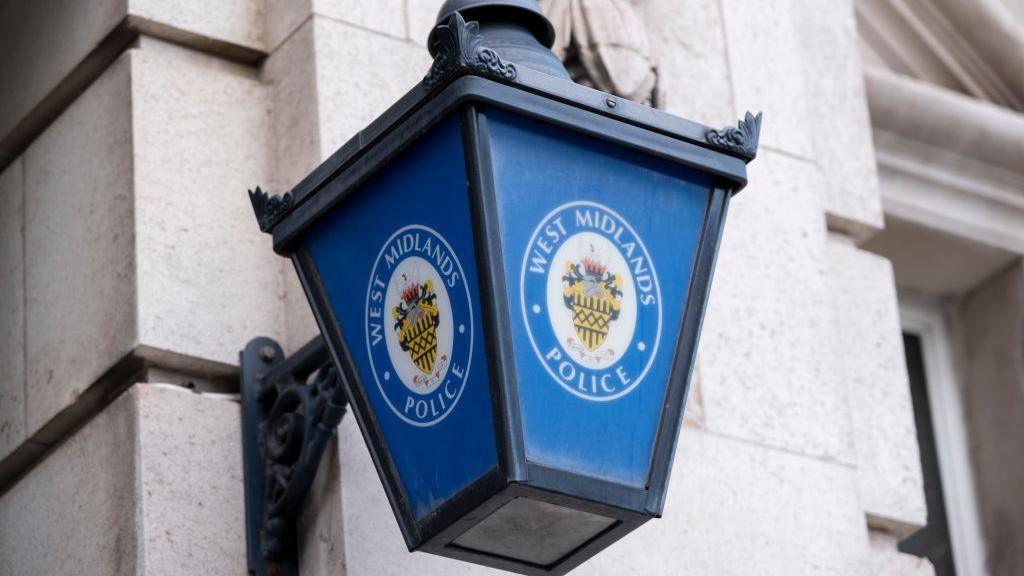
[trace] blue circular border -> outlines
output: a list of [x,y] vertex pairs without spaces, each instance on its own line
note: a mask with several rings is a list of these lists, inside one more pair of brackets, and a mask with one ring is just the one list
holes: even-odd
[[[602,204],[591,201],[574,201],[560,205],[543,217],[528,241],[522,260],[520,279],[520,305],[528,338],[537,358],[548,373],[562,388],[585,400],[603,402],[615,400],[629,394],[642,382],[653,364],[660,348],[663,317],[663,301],[655,265],[643,240],[627,220],[617,212]],[[649,354],[639,375],[625,388],[614,394],[600,396],[584,393],[569,385],[551,369],[536,341],[543,339],[552,343],[564,352],[564,348],[555,336],[547,307],[547,277],[551,272],[550,267],[544,275],[531,284],[540,284],[539,291],[542,297],[536,300],[543,310],[543,326],[536,335],[532,325],[527,294],[527,265],[532,248],[540,232],[556,217],[562,213],[579,206],[591,207],[605,212],[614,217],[633,237],[645,256],[651,271],[657,302],[657,321],[652,345],[643,335],[650,335],[650,330],[634,333],[628,353],[607,368],[593,369],[580,364],[567,355],[577,369],[588,374],[600,375],[613,371],[616,366],[632,362],[626,359],[644,353],[635,347],[635,343],[641,341],[648,342],[646,349]],[[638,302],[637,321],[639,328],[642,309]],[[630,277],[638,294],[639,289],[631,272]],[[577,231],[567,232],[566,238],[570,237]],[[589,230],[606,237],[601,231]],[[628,264],[630,259],[623,253],[623,257]],[[609,239],[618,250],[616,241]]]
[[[472,300],[467,279],[458,255],[444,237],[434,229],[421,224],[411,224],[396,230],[383,244],[376,257],[369,276],[367,287],[364,322],[366,339],[366,348],[372,374],[382,396],[395,415],[408,424],[419,427],[429,427],[438,424],[453,412],[461,397],[469,380],[473,350],[475,329],[475,321],[471,304]],[[397,409],[380,378],[370,340],[370,300],[373,289],[373,281],[377,274],[382,257],[390,244],[399,236],[412,230],[426,232],[442,243],[451,255],[460,276],[459,282],[463,288],[461,292],[453,288],[448,290],[449,300],[452,306],[453,338],[452,359],[456,358],[461,350],[465,349],[465,368],[458,393],[441,416],[429,421],[418,421],[409,418]],[[419,394],[411,391],[401,382],[387,349],[386,343],[382,343],[383,352],[378,354],[394,375],[394,381],[389,384],[401,386],[407,393],[422,397],[431,397],[444,390],[444,383],[430,394]],[[457,328],[456,318],[467,318],[468,329],[465,334],[460,334]],[[407,258],[420,255],[411,252],[402,255],[395,263],[395,267]],[[390,281],[391,275],[381,279],[387,285]],[[383,320],[384,328],[388,328],[388,322]],[[434,267],[443,280],[444,275]]]

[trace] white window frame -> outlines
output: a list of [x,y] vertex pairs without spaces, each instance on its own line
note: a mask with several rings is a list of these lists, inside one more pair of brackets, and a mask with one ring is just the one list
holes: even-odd
[[900,313],[903,330],[920,338],[929,403],[955,567],[959,576],[987,576],[986,551],[977,502],[962,393],[954,367],[950,335],[942,306],[937,302],[900,294]]

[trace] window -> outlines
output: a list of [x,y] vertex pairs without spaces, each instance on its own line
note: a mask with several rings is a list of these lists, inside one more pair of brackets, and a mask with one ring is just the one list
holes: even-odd
[[928,558],[934,564],[936,576],[972,576],[985,574],[985,552],[978,514],[962,400],[953,365],[950,341],[942,310],[937,304],[901,297],[901,314],[904,331],[904,342],[919,444],[928,514],[927,526],[900,543],[900,551]]

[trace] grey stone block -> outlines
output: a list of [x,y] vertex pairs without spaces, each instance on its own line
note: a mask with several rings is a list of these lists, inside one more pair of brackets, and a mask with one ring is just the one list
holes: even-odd
[[354,418],[346,415],[338,431],[341,457],[341,490],[344,519],[345,560],[347,576],[445,576],[460,575],[501,576],[506,572],[423,553],[409,553]]
[[341,496],[341,478],[339,444],[336,436],[328,443],[320,463],[317,474],[304,502],[298,523],[300,572],[304,576],[335,576],[346,575],[344,521]]
[[0,37],[5,38],[5,48],[0,57],[0,84],[6,88],[0,94],[0,167],[17,155],[120,54],[138,34],[160,37],[185,45],[220,54],[227,58],[256,63],[263,52],[264,2],[249,0],[225,0],[214,2],[191,0],[97,0],[87,3],[41,0],[30,2],[6,2],[0,9]]
[[819,574],[851,576],[868,576],[868,540],[853,478],[847,467],[697,430],[685,429],[681,434],[663,519],[654,519],[578,569],[581,574],[597,576],[675,576],[681,574],[705,574],[719,576],[785,576]]
[[265,0],[265,23],[264,36],[266,49],[271,59],[283,43],[290,38],[294,31],[304,24],[313,12],[313,0]]
[[407,0],[408,22],[408,26],[409,38],[416,43],[425,47],[429,33],[435,27],[439,9],[445,0]]
[[[577,573],[595,576],[673,576],[686,573],[730,576],[816,574],[867,576],[870,554],[864,520],[850,468],[697,430],[687,428],[682,432],[664,518],[653,520],[578,568]],[[408,554],[356,425],[347,418],[340,429],[347,576],[464,575],[497,575],[503,572],[421,553]]]
[[307,20],[268,58],[263,68],[261,77],[269,92],[271,164],[267,182],[262,184],[271,192],[280,193],[294,186],[307,174],[318,165],[325,154],[321,151],[317,81],[317,63],[313,20]]
[[270,238],[258,230],[246,190],[266,180],[268,168],[268,103],[263,85],[247,71],[222,68],[208,56],[146,50],[131,50],[133,153],[137,269],[137,295],[139,343],[150,348],[226,365],[236,364],[238,351],[253,335],[283,335],[283,266],[287,263],[272,253]]
[[75,400],[95,380],[131,350],[137,342],[134,200],[132,174],[132,142],[130,76],[127,57],[117,61],[25,151],[26,284],[27,426],[30,435]]
[[246,575],[246,555],[240,412],[238,404],[193,393],[177,386],[137,385],[131,392],[137,399],[137,436],[135,458],[137,474],[136,510],[139,524],[135,526],[140,546],[139,573],[148,576]]
[[905,537],[925,523],[927,513],[923,491],[923,484],[914,415],[904,357],[899,313],[891,266],[884,258],[858,249],[850,243],[835,240],[828,243],[828,277],[834,312],[835,366],[849,403],[850,420],[856,423],[856,433],[853,437],[857,467],[857,482],[864,511],[875,525],[883,525]]
[[[264,49],[263,31],[264,27],[264,2],[249,0],[221,0],[214,2],[199,0],[127,0],[127,12],[134,18],[156,23],[160,26],[182,31],[198,37],[194,41],[210,40],[260,51]],[[173,32],[167,35],[174,36]]]
[[314,9],[317,13],[328,17],[389,35],[398,38],[406,38],[406,25],[405,0],[313,0]]
[[195,394],[177,386],[139,384],[122,394],[84,427],[57,448],[0,498],[0,576],[20,576],[42,574],[86,576],[207,576],[211,574],[246,574],[239,409],[236,403]]
[[860,51],[852,0],[839,0],[827,4],[817,3],[800,13],[801,31],[799,38],[804,46],[803,54],[807,57],[813,100],[808,116],[814,127],[813,131],[816,160],[828,176],[825,187],[825,205],[830,226],[862,239],[871,235],[883,227],[883,216],[870,119],[868,113]]
[[314,23],[314,37],[316,42],[317,94],[319,101],[319,123],[321,138],[321,152],[326,158],[424,77],[432,64],[428,52],[421,46],[402,40],[388,38],[326,18],[315,18]]
[[251,337],[262,334],[285,338],[283,269],[289,264],[272,253],[270,238],[258,231],[245,190],[266,181],[268,170],[268,103],[265,89],[251,70],[184,49],[148,39],[141,48],[128,51],[29,148],[25,153],[26,219],[27,433],[31,435],[77,401],[83,392],[130,353],[175,368],[229,375],[237,361],[238,349]]
[[735,124],[732,88],[726,51],[723,18],[719,0],[651,0],[637,6],[647,28],[651,51],[657,61],[659,76],[659,87],[665,100],[661,107],[668,112],[716,127]]
[[821,176],[814,164],[765,149],[749,167],[751,184],[733,200],[725,230],[700,343],[700,373],[705,425],[710,431],[829,460],[852,461],[846,415],[848,411],[838,370],[832,365],[831,305],[826,275],[826,234],[821,195]]
[[58,0],[39,0],[31,2],[6,2],[0,5],[0,36],[5,39],[5,48],[0,56],[0,85],[6,88],[0,92],[0,141],[4,140],[32,109],[56,87],[116,25],[124,16],[124,0],[98,0],[87,3],[69,3]]
[[24,216],[23,165],[20,158],[0,174],[0,241],[0,368],[0,460],[4,459],[26,438],[25,419],[24,267]]
[[140,536],[137,521],[136,402],[138,397],[132,393],[123,395],[51,454],[0,498],[0,576],[53,575],[97,576],[136,576],[139,572],[138,555]]
[[815,8],[814,0],[779,0],[771,3],[758,0],[721,0],[722,4],[731,78],[734,89],[736,116],[741,117],[746,110],[762,110],[766,116],[761,135],[761,145],[778,149],[809,159],[814,157],[814,133],[816,119],[807,112],[813,108],[815,96],[809,93],[809,67],[804,45],[799,37],[803,34],[802,13]]

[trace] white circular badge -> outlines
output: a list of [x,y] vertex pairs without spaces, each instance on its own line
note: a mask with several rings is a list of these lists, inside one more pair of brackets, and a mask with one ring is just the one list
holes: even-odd
[[394,324],[393,329],[384,331],[388,353],[398,379],[411,391],[418,394],[429,394],[437,389],[447,374],[454,341],[454,332],[452,308],[445,285],[436,269],[421,257],[414,256],[402,260],[392,273],[385,295],[385,302],[392,303],[391,314]]
[[545,216],[534,231],[524,253],[520,281],[521,304],[528,337],[538,359],[552,379],[569,392],[587,400],[608,401],[623,397],[640,385],[654,361],[661,343],[662,301],[655,265],[640,236],[622,216],[608,207],[593,201],[574,201],[557,207]]
[[422,427],[436,425],[455,409],[467,382],[472,354],[474,323],[469,287],[459,259],[449,243],[435,229],[415,224],[398,229],[384,244],[378,254],[369,278],[366,300],[366,345],[373,377],[384,399],[393,412],[406,423]]

